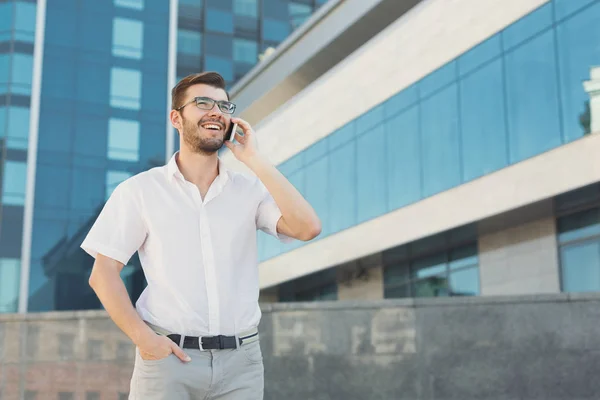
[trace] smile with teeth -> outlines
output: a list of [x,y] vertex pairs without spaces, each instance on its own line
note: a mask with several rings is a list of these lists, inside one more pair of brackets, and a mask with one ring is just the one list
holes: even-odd
[[213,130],[221,130],[221,126],[217,124],[211,123],[206,123],[208,124],[203,124],[202,127],[206,129]]

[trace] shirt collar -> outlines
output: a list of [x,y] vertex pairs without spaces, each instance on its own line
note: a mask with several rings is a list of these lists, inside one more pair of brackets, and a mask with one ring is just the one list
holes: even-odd
[[[167,165],[167,171],[169,180],[178,179],[184,181],[185,179],[178,166],[176,161],[180,151],[176,151],[173,155]],[[217,179],[223,186],[229,179],[229,170],[224,164],[222,160],[218,157],[218,165],[219,173]]]

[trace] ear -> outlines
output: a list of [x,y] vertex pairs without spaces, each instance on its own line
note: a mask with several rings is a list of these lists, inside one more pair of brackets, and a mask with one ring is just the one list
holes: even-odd
[[181,116],[179,112],[175,110],[171,110],[169,115],[172,126],[178,130],[182,129],[182,125]]

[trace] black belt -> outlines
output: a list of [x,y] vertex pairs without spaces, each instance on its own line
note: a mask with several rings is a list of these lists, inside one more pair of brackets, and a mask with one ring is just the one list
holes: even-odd
[[[182,347],[187,348],[204,350],[229,349],[234,349],[238,347],[235,336],[229,336],[220,335],[216,336],[201,337],[191,336],[184,336]],[[178,334],[171,334],[166,336],[177,344],[180,345],[182,335]],[[242,345],[245,339],[246,340],[259,334],[258,332],[250,336],[242,338],[238,338],[239,345]]]

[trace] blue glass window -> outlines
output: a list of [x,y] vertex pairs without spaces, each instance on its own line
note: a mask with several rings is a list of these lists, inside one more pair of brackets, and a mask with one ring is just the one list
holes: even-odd
[[[29,126],[30,111],[29,108],[23,107],[10,107],[6,108],[2,107],[0,110],[4,109],[7,121],[6,125],[1,125],[0,126],[0,136],[6,137],[6,144],[9,149],[20,149],[25,150],[28,148]],[[2,135],[4,126],[6,126],[6,132]],[[0,124],[2,124],[2,118],[0,115]]]
[[139,161],[139,155],[140,125],[138,121],[110,118],[109,123],[108,154],[108,158],[114,160],[135,161]]
[[421,166],[419,128],[419,106],[414,106],[386,122],[386,132],[387,138],[386,145],[388,208],[392,210],[407,205],[420,199],[422,194],[421,187]]
[[233,14],[223,10],[209,9],[207,10],[206,25],[207,29],[214,32],[217,32],[233,34],[234,31]]
[[105,199],[108,200],[115,188],[121,183],[133,175],[129,172],[121,171],[114,171],[110,170],[106,172],[106,194]]
[[286,39],[290,32],[291,28],[289,24],[285,21],[268,18],[264,17],[263,20],[263,38],[268,41],[281,42]]
[[[305,196],[307,200],[321,219],[322,227],[321,237],[328,235],[329,220],[330,216],[328,206],[328,192],[329,194],[328,180],[329,172],[328,174],[329,163],[327,154],[317,155],[317,156],[308,163],[305,169]],[[319,143],[326,143],[325,140]]]
[[0,41],[7,41],[11,40],[12,22],[12,4],[14,3],[8,2],[0,3]]
[[461,81],[460,90],[460,102],[462,133],[462,152],[463,180],[468,181],[500,169],[508,164],[508,142],[505,119],[506,113],[505,107],[504,86],[501,60],[498,59],[469,75]]
[[[600,65],[600,2],[597,3],[560,24],[557,28],[558,56],[562,115],[563,119],[563,132],[566,142],[577,139],[591,131],[590,98],[590,94],[585,92],[582,82],[590,79],[591,69]],[[585,3],[581,2],[566,2],[562,4],[574,4]]]
[[554,0],[555,11],[556,19],[560,20],[585,7],[598,0],[575,0],[577,1],[569,0]]
[[[35,39],[36,15],[36,4],[27,2],[16,2],[15,5],[16,9],[15,20],[15,40],[31,43],[33,43]],[[2,12],[1,7],[0,9],[0,15]],[[0,40],[2,35],[0,32]]]
[[502,50],[501,34],[496,34],[459,57],[458,62],[459,74],[464,75],[497,57],[501,54]]
[[220,57],[209,55],[205,56],[205,70],[215,71],[220,73],[226,81],[232,81],[234,76],[233,71],[233,67],[232,60]]
[[136,59],[141,59],[143,50],[143,22],[119,17],[115,17],[113,21],[113,37],[112,54],[115,56]]
[[557,75],[555,60],[555,49],[552,30],[522,45],[506,55],[506,76],[508,115],[508,125],[510,137],[510,162],[517,162],[553,148],[561,144],[560,124],[558,100]]
[[28,54],[13,53],[12,58],[12,76],[10,88],[11,93],[27,95],[31,94],[31,89],[33,66],[33,56]]
[[550,2],[514,23],[505,29],[502,34],[504,50],[508,50],[532,37],[536,34],[551,26],[552,22],[552,3]]
[[141,105],[141,81],[142,79],[141,72],[136,70],[114,67],[111,70],[111,94],[110,103],[112,107],[139,110]]
[[178,38],[177,49],[178,53],[182,54],[191,55],[195,55],[200,56],[201,52],[202,44],[202,36],[200,32],[188,30],[178,30]]
[[114,2],[115,6],[116,6],[138,10],[143,10],[144,8],[144,0],[114,0]]
[[426,197],[448,189],[461,183],[459,148],[459,138],[457,88],[456,83],[439,92],[421,103],[422,144],[421,148],[423,171],[423,192]]
[[27,164],[24,162],[6,161],[4,165],[3,190],[2,197],[2,203],[6,205],[10,205],[23,206],[25,201],[27,172]]
[[386,159],[385,155],[374,155],[383,151],[386,147],[386,138],[384,126],[380,124],[366,133],[357,138],[357,161],[356,159],[357,185],[356,191],[357,197],[357,215],[359,223],[383,214],[387,211],[386,181]]
[[0,258],[0,313],[13,313],[17,312],[19,295],[21,262],[20,259]]
[[337,130],[330,134],[327,138],[329,145],[330,150],[340,147],[349,142],[353,140],[355,135],[355,122],[350,122]]
[[294,29],[298,28],[301,25],[311,16],[312,12],[312,7],[306,4],[290,3],[288,7],[289,7],[289,17]]
[[234,0],[233,5],[233,10],[236,15],[252,17],[256,18],[258,15],[258,11],[257,0]]
[[255,64],[258,59],[258,45],[255,41],[244,39],[235,38],[233,41],[233,56],[235,61],[239,62],[243,62],[251,64]]
[[404,89],[400,92],[389,99],[383,104],[385,117],[388,118],[393,116],[403,111],[417,102],[419,98],[418,90],[418,86],[415,84]]
[[11,67],[10,63],[11,61],[10,54],[0,54],[0,94],[7,93],[8,91],[8,84],[10,80],[10,67]]
[[560,248],[560,254],[563,291],[568,292],[600,291],[600,208],[593,208],[576,213],[558,219],[558,236]]
[[420,95],[422,99],[425,98],[456,80],[457,76],[457,62],[452,61],[423,78],[419,83]]
[[353,140],[345,145],[331,152],[329,156],[328,176],[329,190],[329,215],[330,219],[329,224],[330,233],[335,233],[356,224],[356,144]]

